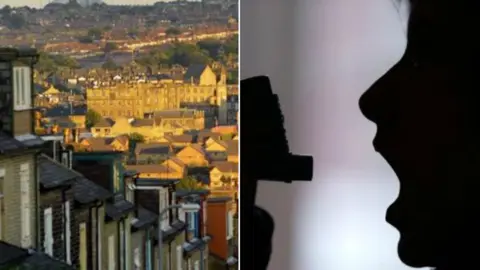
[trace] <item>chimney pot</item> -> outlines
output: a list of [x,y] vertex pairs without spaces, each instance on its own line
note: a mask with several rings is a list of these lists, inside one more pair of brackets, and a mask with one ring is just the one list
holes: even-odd
[[75,143],[78,143],[79,141],[79,129],[77,128],[76,127],[73,131],[73,139]]
[[65,145],[69,144],[70,142],[70,137],[71,133],[69,128],[65,128],[63,131],[63,141]]

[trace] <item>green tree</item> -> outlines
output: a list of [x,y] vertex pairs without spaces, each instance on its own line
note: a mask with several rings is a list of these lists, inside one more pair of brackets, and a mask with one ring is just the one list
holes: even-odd
[[0,14],[1,14],[5,16],[9,15],[10,14],[12,10],[11,6],[7,5],[6,5],[0,10]]
[[206,39],[208,40],[204,40],[197,42],[197,47],[198,45],[199,49],[207,51],[210,57],[216,60],[218,60],[219,53],[222,46],[223,45],[221,41],[214,39]]
[[188,176],[180,180],[180,182],[176,184],[176,189],[179,190],[184,190],[188,191],[204,189],[198,180],[191,176]]
[[91,109],[88,109],[87,113],[86,114],[86,124],[87,128],[90,128],[96,124],[103,119],[102,118],[102,117],[98,112]]
[[103,30],[100,28],[96,28],[90,28],[88,31],[87,36],[92,38],[94,40],[98,40],[102,38],[103,34]]
[[58,68],[54,60],[47,54],[43,52],[40,52],[38,61],[35,66],[35,67],[40,74],[42,76],[49,73],[53,73],[57,71],[59,69]]
[[238,70],[236,69],[233,71],[228,72],[227,77],[227,84],[238,84]]
[[102,64],[102,68],[108,70],[117,70],[119,68],[117,64],[112,60],[114,59],[109,58]]
[[56,65],[70,69],[76,69],[80,68],[80,65],[76,59],[66,56],[60,55],[56,55],[52,57],[53,60]]
[[143,142],[145,141],[145,137],[142,134],[135,132],[129,134],[129,138],[131,141],[138,142]]
[[132,28],[130,29],[128,29],[127,34],[129,36],[133,38],[137,37],[139,33],[138,29]]
[[167,50],[166,54],[169,58],[169,65],[178,64],[186,67],[194,64],[209,64],[212,60],[209,56],[208,52],[204,50],[200,50],[196,45],[183,43],[176,43],[173,47]]
[[23,15],[15,13],[11,14],[9,14],[5,19],[7,23],[8,26],[13,29],[21,29],[26,26],[27,23],[26,19]]
[[167,37],[175,37],[181,34],[182,33],[180,29],[174,27],[170,27],[165,30],[165,35],[166,33]]
[[225,41],[224,46],[225,54],[238,54],[238,44],[239,42],[238,35],[234,35]]
[[104,51],[105,53],[109,53],[113,51],[118,49],[118,45],[115,43],[111,42],[107,42],[104,47]]
[[88,36],[80,36],[76,39],[81,43],[92,43],[94,41],[92,37]]

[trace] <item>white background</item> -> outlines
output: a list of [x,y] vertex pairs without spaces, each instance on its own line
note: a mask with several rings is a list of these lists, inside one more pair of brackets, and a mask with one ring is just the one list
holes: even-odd
[[409,269],[400,262],[396,252],[398,233],[385,222],[385,210],[398,194],[398,182],[393,172],[383,159],[373,151],[371,144],[375,131],[375,126],[363,118],[358,108],[358,98],[368,87],[401,57],[405,44],[405,37],[398,15],[389,0],[241,0],[241,78],[257,75],[270,75],[274,91],[279,94],[286,120],[286,126],[292,151],[299,154],[313,154],[315,159],[315,174],[313,182],[288,185],[268,182],[260,185],[258,202],[271,212],[277,221],[274,239],[274,252],[269,270],[402,270]]

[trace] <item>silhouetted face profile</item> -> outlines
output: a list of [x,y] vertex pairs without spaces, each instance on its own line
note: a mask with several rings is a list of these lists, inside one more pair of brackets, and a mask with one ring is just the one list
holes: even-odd
[[400,184],[399,196],[388,209],[386,220],[400,232],[398,251],[400,259],[408,265],[415,267],[431,266],[440,269],[472,269],[478,266],[480,236],[480,131],[480,99],[477,94],[480,90],[480,58],[479,25],[480,1],[476,0],[420,0],[412,2],[407,32],[407,48],[401,60],[371,86],[360,98],[360,108],[363,114],[377,125],[377,132],[373,142],[375,150],[381,154],[397,174]]

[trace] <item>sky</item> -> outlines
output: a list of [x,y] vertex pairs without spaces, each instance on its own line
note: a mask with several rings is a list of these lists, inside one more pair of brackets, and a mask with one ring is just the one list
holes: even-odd
[[268,210],[275,218],[274,248],[269,269],[274,270],[375,270],[379,269],[398,270],[412,269],[402,264],[397,255],[398,232],[384,220],[386,209],[398,196],[399,186],[397,178],[387,162],[372,148],[372,140],[376,131],[375,125],[363,117],[358,107],[358,100],[361,94],[401,58],[405,49],[405,24],[390,0],[241,0],[241,16],[249,19],[241,21],[240,35],[241,79],[264,74],[270,77],[273,91],[278,94],[285,118],[285,124],[291,151],[297,154],[314,155],[314,181],[288,184],[261,181],[257,196],[258,204]]
[[[13,7],[16,6],[23,6],[27,5],[36,8],[41,7],[49,3],[52,0],[0,0],[0,7],[4,6],[5,5],[9,5]],[[104,2],[108,4],[129,5],[138,4],[142,5],[147,4],[153,4],[161,0],[105,0]]]

